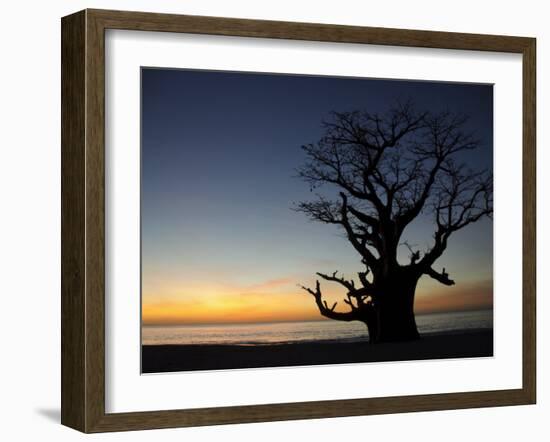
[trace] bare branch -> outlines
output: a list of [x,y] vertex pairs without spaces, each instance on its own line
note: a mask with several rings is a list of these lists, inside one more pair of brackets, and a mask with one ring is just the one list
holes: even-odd
[[441,283],[448,286],[451,286],[455,284],[454,280],[449,279],[449,275],[446,272],[444,267],[440,273],[431,268],[428,268],[425,272],[427,275]]
[[341,214],[341,223],[345,230],[349,241],[357,251],[362,256],[364,261],[371,267],[377,267],[378,263],[377,259],[367,247],[367,242],[361,242],[358,237],[352,226],[348,217],[348,213],[347,196],[343,193],[339,193],[342,199]]
[[420,263],[424,269],[430,267],[442,254],[446,248],[448,240],[451,234],[484,217],[492,218],[493,209],[493,198],[492,175],[485,172],[476,172],[466,171],[464,167],[455,165],[453,161],[447,161],[445,165],[445,175],[440,178],[437,187],[437,199],[434,203],[434,211],[437,230],[434,236],[435,242],[432,248],[427,252]]
[[342,276],[343,277],[338,277],[337,275],[338,271],[334,271],[332,275],[328,275],[318,272],[317,271],[317,275],[324,279],[328,281],[338,282],[346,288],[351,291],[355,290],[355,285],[353,280],[347,280]]
[[315,290],[304,286],[299,286],[304,290],[311,294],[315,299],[316,304],[322,316],[324,316],[330,319],[338,320],[343,321],[351,321],[359,319],[359,318],[355,310],[352,310],[348,312],[340,312],[334,311],[337,305],[336,301],[330,308],[328,305],[322,298],[321,290],[319,281],[317,279]]
[[363,272],[358,272],[358,276],[360,281],[364,287],[368,288],[372,288],[372,284],[371,283],[367,278],[367,277],[370,272],[368,268]]
[[420,251],[416,250],[416,252],[411,245],[406,241],[401,244],[405,245],[407,247],[410,253],[410,265],[414,265],[420,258]]

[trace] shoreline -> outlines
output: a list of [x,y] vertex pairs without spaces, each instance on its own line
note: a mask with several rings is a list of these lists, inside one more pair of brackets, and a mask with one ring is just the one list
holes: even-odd
[[308,341],[291,343],[257,344],[184,344],[142,345],[142,373],[160,373],[185,371],[240,369],[249,368],[320,365],[371,362],[381,362],[480,357],[493,357],[493,329],[474,329],[422,334],[421,339],[414,341],[385,343],[372,345],[365,341],[350,340],[346,341]]

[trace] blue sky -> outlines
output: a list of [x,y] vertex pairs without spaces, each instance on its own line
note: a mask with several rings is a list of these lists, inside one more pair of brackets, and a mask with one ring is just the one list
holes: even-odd
[[[246,295],[252,287],[270,287],[264,293],[256,289],[254,302],[272,303],[275,295],[288,300],[293,290],[301,297],[297,284],[311,284],[316,271],[330,272],[337,269],[350,274],[361,269],[357,255],[335,227],[309,222],[304,215],[291,210],[294,202],[312,198],[308,185],[297,178],[295,170],[305,159],[300,146],[318,140],[322,134],[321,121],[332,111],[368,110],[381,113],[400,100],[413,100],[418,108],[435,111],[449,110],[469,115],[468,130],[474,130],[483,147],[461,158],[473,167],[492,168],[493,91],[491,85],[482,85],[364,79],[160,69],[142,69],[142,262],[144,303],[179,307],[199,302],[202,296]],[[452,236],[449,248],[437,265],[446,267],[451,276],[466,287],[487,282],[492,276],[492,223],[486,219]],[[418,219],[406,232],[407,240],[423,249],[428,248],[434,227],[428,219]],[[443,289],[424,279],[418,290],[427,294]]]

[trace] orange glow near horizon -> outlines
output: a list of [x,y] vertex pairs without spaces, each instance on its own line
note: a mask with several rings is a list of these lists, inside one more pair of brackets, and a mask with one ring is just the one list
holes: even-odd
[[[297,321],[323,320],[311,295],[300,289],[293,277],[286,277],[253,284],[234,284],[196,283],[181,289],[177,287],[157,287],[156,291],[143,292],[142,317],[144,325],[162,325],[224,323]],[[416,294],[415,309],[416,314],[437,312],[471,310],[491,308],[493,304],[492,284],[488,281],[471,282],[449,287],[435,285],[429,282],[420,283]],[[348,307],[343,303],[344,293],[337,285],[326,282],[322,284],[323,297],[330,304],[338,302],[337,310],[344,310]]]

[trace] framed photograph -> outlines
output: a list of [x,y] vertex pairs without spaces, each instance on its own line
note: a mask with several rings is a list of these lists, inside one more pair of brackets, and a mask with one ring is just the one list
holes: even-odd
[[535,291],[535,40],[531,38],[96,10],[87,10],[62,18],[62,423],[84,432],[96,432],[529,404],[536,399]]

